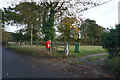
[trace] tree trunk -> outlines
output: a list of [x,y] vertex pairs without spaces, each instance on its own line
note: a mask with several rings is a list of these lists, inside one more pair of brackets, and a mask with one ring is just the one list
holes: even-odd
[[94,44],[94,37],[92,35],[92,47]]

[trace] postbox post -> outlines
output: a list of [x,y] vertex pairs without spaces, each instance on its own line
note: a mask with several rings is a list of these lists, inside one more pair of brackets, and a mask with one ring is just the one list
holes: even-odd
[[45,47],[48,48],[49,52],[51,52],[50,47],[51,49],[50,41],[46,41],[45,43]]
[[49,52],[52,52],[51,45],[51,40],[48,41],[50,41],[50,45]]

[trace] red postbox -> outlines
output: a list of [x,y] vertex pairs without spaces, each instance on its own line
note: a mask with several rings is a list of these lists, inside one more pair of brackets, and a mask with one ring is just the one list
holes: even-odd
[[50,41],[46,41],[45,44],[46,48],[50,48]]

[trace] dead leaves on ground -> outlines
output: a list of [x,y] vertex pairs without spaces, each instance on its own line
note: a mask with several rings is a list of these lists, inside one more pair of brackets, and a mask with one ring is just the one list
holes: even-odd
[[32,68],[35,68],[35,65],[32,65]]
[[112,76],[108,74],[109,75],[105,75],[106,78],[110,78]]
[[118,72],[115,72],[115,74],[118,74]]
[[6,76],[8,76],[8,72],[7,71]]
[[79,74],[83,74],[83,72],[79,72]]
[[68,72],[67,69],[64,69],[65,72]]

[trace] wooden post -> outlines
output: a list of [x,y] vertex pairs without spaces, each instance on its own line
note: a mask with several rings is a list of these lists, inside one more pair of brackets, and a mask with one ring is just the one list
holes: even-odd
[[51,40],[48,41],[50,41],[50,45],[49,52],[52,52],[51,45]]
[[50,48],[50,52],[52,52],[51,46]]
[[67,42],[65,45],[65,56],[68,56],[69,53],[68,44]]

